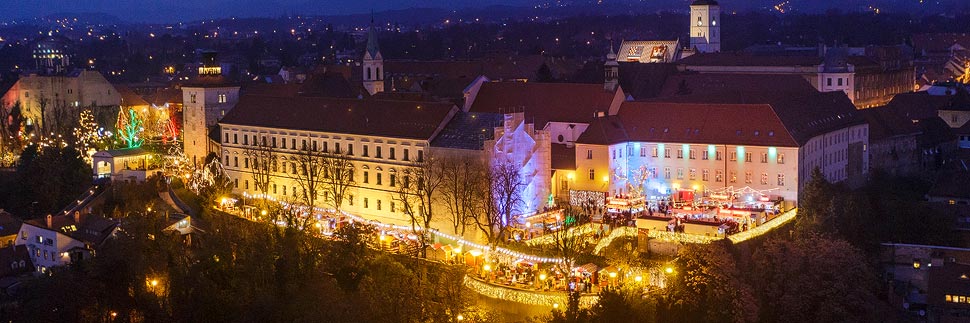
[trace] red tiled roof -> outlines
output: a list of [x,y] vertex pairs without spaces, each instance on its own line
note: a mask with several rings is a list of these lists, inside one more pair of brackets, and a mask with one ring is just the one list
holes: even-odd
[[757,55],[748,53],[734,52],[721,52],[719,53],[698,53],[682,59],[678,63],[689,66],[793,66],[814,66],[822,64],[823,58],[816,56]]
[[589,121],[596,111],[608,111],[615,93],[605,90],[601,84],[549,83],[520,82],[489,82],[483,84],[471,107],[470,112],[506,113],[524,110],[527,120],[534,120],[536,127],[541,128],[551,121],[585,123]]
[[713,104],[691,103],[641,102],[623,102],[618,115],[596,119],[582,135],[577,142],[595,144],[611,144],[629,141],[638,141],[701,144],[723,144],[793,147],[799,146],[798,142],[790,135],[782,121],[769,104]]
[[239,102],[220,122],[221,124],[254,126],[284,129],[305,130],[337,133],[420,139],[430,140],[455,109],[454,105],[449,103],[363,99],[350,99],[315,97],[278,97],[247,95],[240,98]]

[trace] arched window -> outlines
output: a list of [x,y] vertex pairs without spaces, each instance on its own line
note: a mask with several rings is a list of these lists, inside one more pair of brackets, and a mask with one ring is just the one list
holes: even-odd
[[380,67],[376,67],[376,71],[375,75],[378,80],[382,80],[383,78],[382,76]]
[[371,80],[371,71],[370,67],[367,67],[366,70],[366,78],[364,79],[368,80]]

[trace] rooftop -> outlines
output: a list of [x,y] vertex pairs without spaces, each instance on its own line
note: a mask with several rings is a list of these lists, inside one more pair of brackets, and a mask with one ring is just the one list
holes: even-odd
[[238,125],[299,130],[430,140],[456,108],[451,103],[365,99],[353,99],[310,97],[277,97],[253,95],[247,95],[240,98],[239,103],[220,122],[225,125]]
[[118,221],[106,218],[98,215],[88,214],[80,214],[77,222],[73,214],[64,215],[51,216],[51,225],[48,226],[45,218],[34,219],[23,222],[36,227],[59,232],[78,240],[89,244],[98,245],[105,241],[119,224]]
[[548,83],[524,82],[488,82],[483,84],[471,107],[469,112],[508,113],[523,111],[527,120],[533,121],[537,128],[543,128],[549,121],[564,122],[587,123],[597,111],[608,111],[616,92],[605,91],[602,84]]
[[[722,144],[792,147],[800,146],[786,129],[785,125],[769,104],[720,104],[698,103],[638,102],[623,102],[618,115],[596,118],[576,142],[591,144],[612,144],[630,141],[697,144]],[[749,122],[758,119],[757,123]]]

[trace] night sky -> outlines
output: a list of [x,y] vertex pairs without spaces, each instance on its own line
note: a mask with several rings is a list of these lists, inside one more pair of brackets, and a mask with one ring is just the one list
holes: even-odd
[[[58,0],[2,0],[0,4],[0,21],[40,17],[54,14],[105,13],[129,22],[147,22],[154,23],[188,21],[210,18],[237,17],[272,17],[288,14],[321,15],[338,15],[411,8],[437,8],[458,9],[496,5],[505,5],[526,7],[554,3],[563,3],[572,5],[596,3],[619,4],[648,11],[660,9],[683,9],[690,0],[275,0]],[[770,10],[778,3],[808,11],[818,11],[833,8],[848,10],[863,10],[871,6],[877,6],[885,12],[900,12],[951,13],[970,9],[970,1],[964,0],[721,0],[721,7],[726,10]]]

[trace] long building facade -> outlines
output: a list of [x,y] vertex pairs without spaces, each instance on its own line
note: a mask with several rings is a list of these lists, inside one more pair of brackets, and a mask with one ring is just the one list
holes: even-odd
[[[256,147],[271,149],[275,154],[267,195],[272,199],[298,201],[303,191],[297,177],[298,163],[296,157],[304,147],[316,151],[340,153],[353,167],[352,183],[341,205],[341,210],[374,219],[399,223],[407,218],[395,201],[400,175],[404,170],[423,160],[429,148],[429,143],[457,111],[457,107],[450,103],[326,98],[244,96],[232,111],[220,123],[222,135],[221,156],[224,165],[233,182],[233,193],[245,196],[257,196],[262,193],[256,187],[251,169],[254,161],[246,153]],[[271,116],[264,113],[268,108],[275,111]],[[319,207],[327,206],[321,195]]]

